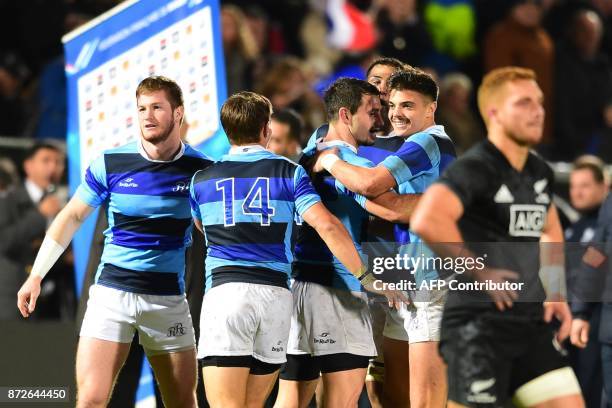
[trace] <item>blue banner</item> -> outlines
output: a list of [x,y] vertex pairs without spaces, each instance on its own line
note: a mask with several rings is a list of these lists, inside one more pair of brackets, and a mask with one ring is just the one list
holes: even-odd
[[[151,75],[163,75],[176,81],[183,90],[185,105],[185,138],[187,142],[212,157],[217,158],[226,152],[229,145],[219,121],[220,106],[227,96],[220,23],[219,0],[142,0],[125,2],[63,37],[68,97],[68,126],[67,141],[69,181],[71,195],[76,190],[89,163],[106,149],[124,144],[140,137],[135,94],[136,87],[141,80]],[[81,295],[97,212],[91,215],[73,238],[77,294]],[[139,399],[143,398],[143,393],[139,391]],[[144,396],[150,398],[150,393],[146,392]]]

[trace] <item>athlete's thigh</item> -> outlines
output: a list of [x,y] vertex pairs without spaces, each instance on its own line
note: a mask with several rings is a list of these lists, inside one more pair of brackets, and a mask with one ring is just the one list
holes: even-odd
[[279,389],[275,408],[290,408],[305,407],[309,404],[313,397],[320,377],[320,364],[316,358],[308,354],[287,354],[287,361],[281,368],[280,375]]
[[324,406],[328,407],[343,406],[352,406],[356,405],[364,385],[366,372],[366,368],[356,368],[356,369],[332,372],[322,374],[322,382],[324,390]]
[[256,375],[250,374],[247,381],[246,396],[246,407],[258,408],[263,406],[271,392],[278,376],[278,370],[272,373],[261,375]]
[[85,398],[106,399],[110,396],[111,391],[116,378],[128,355],[131,343],[122,343],[88,337],[81,337],[78,346],[76,360],[76,372],[78,393]]
[[385,337],[384,336],[383,342],[384,352],[385,384],[402,384],[407,390],[409,386],[410,364],[410,350],[408,342]]
[[446,367],[438,351],[439,342],[435,341],[430,342],[412,343],[409,345],[410,363],[410,399],[412,407],[413,406],[444,407],[446,402],[447,388]]
[[440,345],[440,352],[447,366],[448,398],[450,407],[450,402],[467,406],[473,406],[478,403],[482,406],[496,406],[505,404],[509,398],[511,362],[514,357],[513,350],[501,346],[508,334],[477,315],[476,317],[447,324],[443,323],[443,327]]
[[202,369],[203,379],[206,397],[211,408],[243,408],[246,403],[246,393],[250,367],[227,367],[207,366]]
[[283,380],[284,379],[279,380],[279,387],[277,397],[274,408],[307,408],[315,393],[315,391],[319,382],[319,377],[314,380],[305,381]]
[[[514,392],[514,401],[522,406],[535,406],[556,407],[561,406],[558,401],[565,402],[565,398],[582,400],[580,387],[578,381],[565,356],[566,353],[556,341],[552,327],[542,322],[532,325],[525,334],[528,339],[529,345],[524,353],[518,358],[512,371],[511,388]],[[582,405],[570,405],[578,407]]]
[[192,406],[195,402],[195,393],[197,377],[197,364],[195,347],[182,351],[165,353],[161,354],[147,356],[152,367],[160,388],[165,405],[169,407],[175,406],[186,407]]
[[384,379],[383,398],[385,406],[404,407],[409,407],[410,403],[409,393],[411,384],[410,373],[410,362],[409,343],[405,341],[384,337],[383,344],[384,350],[385,372]]

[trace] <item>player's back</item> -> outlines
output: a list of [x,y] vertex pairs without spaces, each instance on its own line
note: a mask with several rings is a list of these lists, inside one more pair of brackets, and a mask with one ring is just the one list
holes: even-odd
[[287,159],[272,153],[258,146],[233,147],[229,154],[205,170],[199,172],[194,176],[191,195],[193,216],[202,221],[207,244],[206,273],[206,289],[225,283],[235,281],[257,283],[287,287],[292,257],[290,242],[295,214],[300,206],[305,207],[314,204],[318,199],[303,168]]

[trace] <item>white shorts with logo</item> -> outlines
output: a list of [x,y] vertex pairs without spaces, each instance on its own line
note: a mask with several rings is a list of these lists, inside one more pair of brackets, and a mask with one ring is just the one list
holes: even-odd
[[134,293],[97,284],[90,286],[87,307],[80,333],[80,337],[89,337],[121,343],[131,343],[135,332],[138,331],[140,343],[148,355],[153,355],[182,350],[195,347],[195,339],[193,326],[188,304],[185,295],[153,295]]
[[[431,301],[414,301],[408,305],[402,304],[400,310],[394,309],[388,309],[383,335],[388,338],[413,343],[433,341],[440,341],[440,330],[444,305],[446,298],[446,291],[433,293]],[[409,298],[414,298],[421,299],[423,296],[414,296],[414,294],[410,294]]]
[[252,356],[258,360],[271,364],[281,364],[286,362],[287,342],[290,328],[292,296],[288,289],[270,285],[250,283],[230,282],[211,288],[204,296],[200,321],[200,334],[198,355],[199,359],[209,356]]
[[365,292],[348,291],[325,286],[310,282],[295,281],[292,286],[293,298],[293,314],[291,320],[291,330],[289,338],[288,354],[309,354],[316,356],[343,353],[347,353],[363,356],[377,356],[376,349],[373,339],[371,319],[367,296]]

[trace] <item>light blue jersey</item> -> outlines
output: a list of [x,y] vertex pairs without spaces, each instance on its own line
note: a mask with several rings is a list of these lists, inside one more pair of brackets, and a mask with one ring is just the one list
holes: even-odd
[[293,259],[291,244],[293,222],[297,215],[301,215],[320,200],[302,166],[266,150],[260,146],[234,147],[218,162],[194,176],[191,188],[191,203],[193,217],[201,221],[204,229],[207,244],[206,271],[206,288],[211,288],[227,282],[247,282],[287,287]]
[[109,227],[105,232],[105,244],[100,264],[95,279],[95,283],[131,292],[161,295],[175,295],[184,293],[185,248],[191,244],[192,223],[189,202],[189,184],[194,172],[210,165],[212,161],[188,145],[184,145],[172,161],[155,161],[148,159],[139,141],[103,152],[86,170],[84,181],[77,190],[78,197],[88,205],[95,208],[105,203]]
[[[313,282],[345,290],[359,291],[363,290],[360,283],[329,250],[327,246],[314,229],[304,222],[298,229],[295,251],[295,260],[293,270],[293,275],[296,280]],[[364,238],[369,215],[365,209],[366,198],[350,191],[341,183],[326,173],[317,175],[313,179],[314,185],[327,209],[339,219],[348,231],[356,247],[361,255],[361,243]],[[340,158],[354,165],[365,167],[374,167],[370,161],[357,155],[357,149],[341,140],[318,144],[320,148],[326,148],[337,147]],[[304,152],[303,161],[308,160],[316,151],[316,144],[311,143]]]
[[[422,131],[409,136],[397,151],[382,161],[381,165],[388,169],[395,179],[397,184],[397,189],[400,194],[424,193],[426,189],[438,179],[444,170],[456,157],[454,146],[452,141],[446,134],[443,126],[434,125]],[[400,251],[414,257],[426,256],[433,256],[433,252],[426,246],[418,236],[409,230],[409,226],[402,224],[395,224],[395,239],[401,246]],[[438,275],[436,270],[422,270],[415,271],[417,283],[423,280],[437,279]]]

